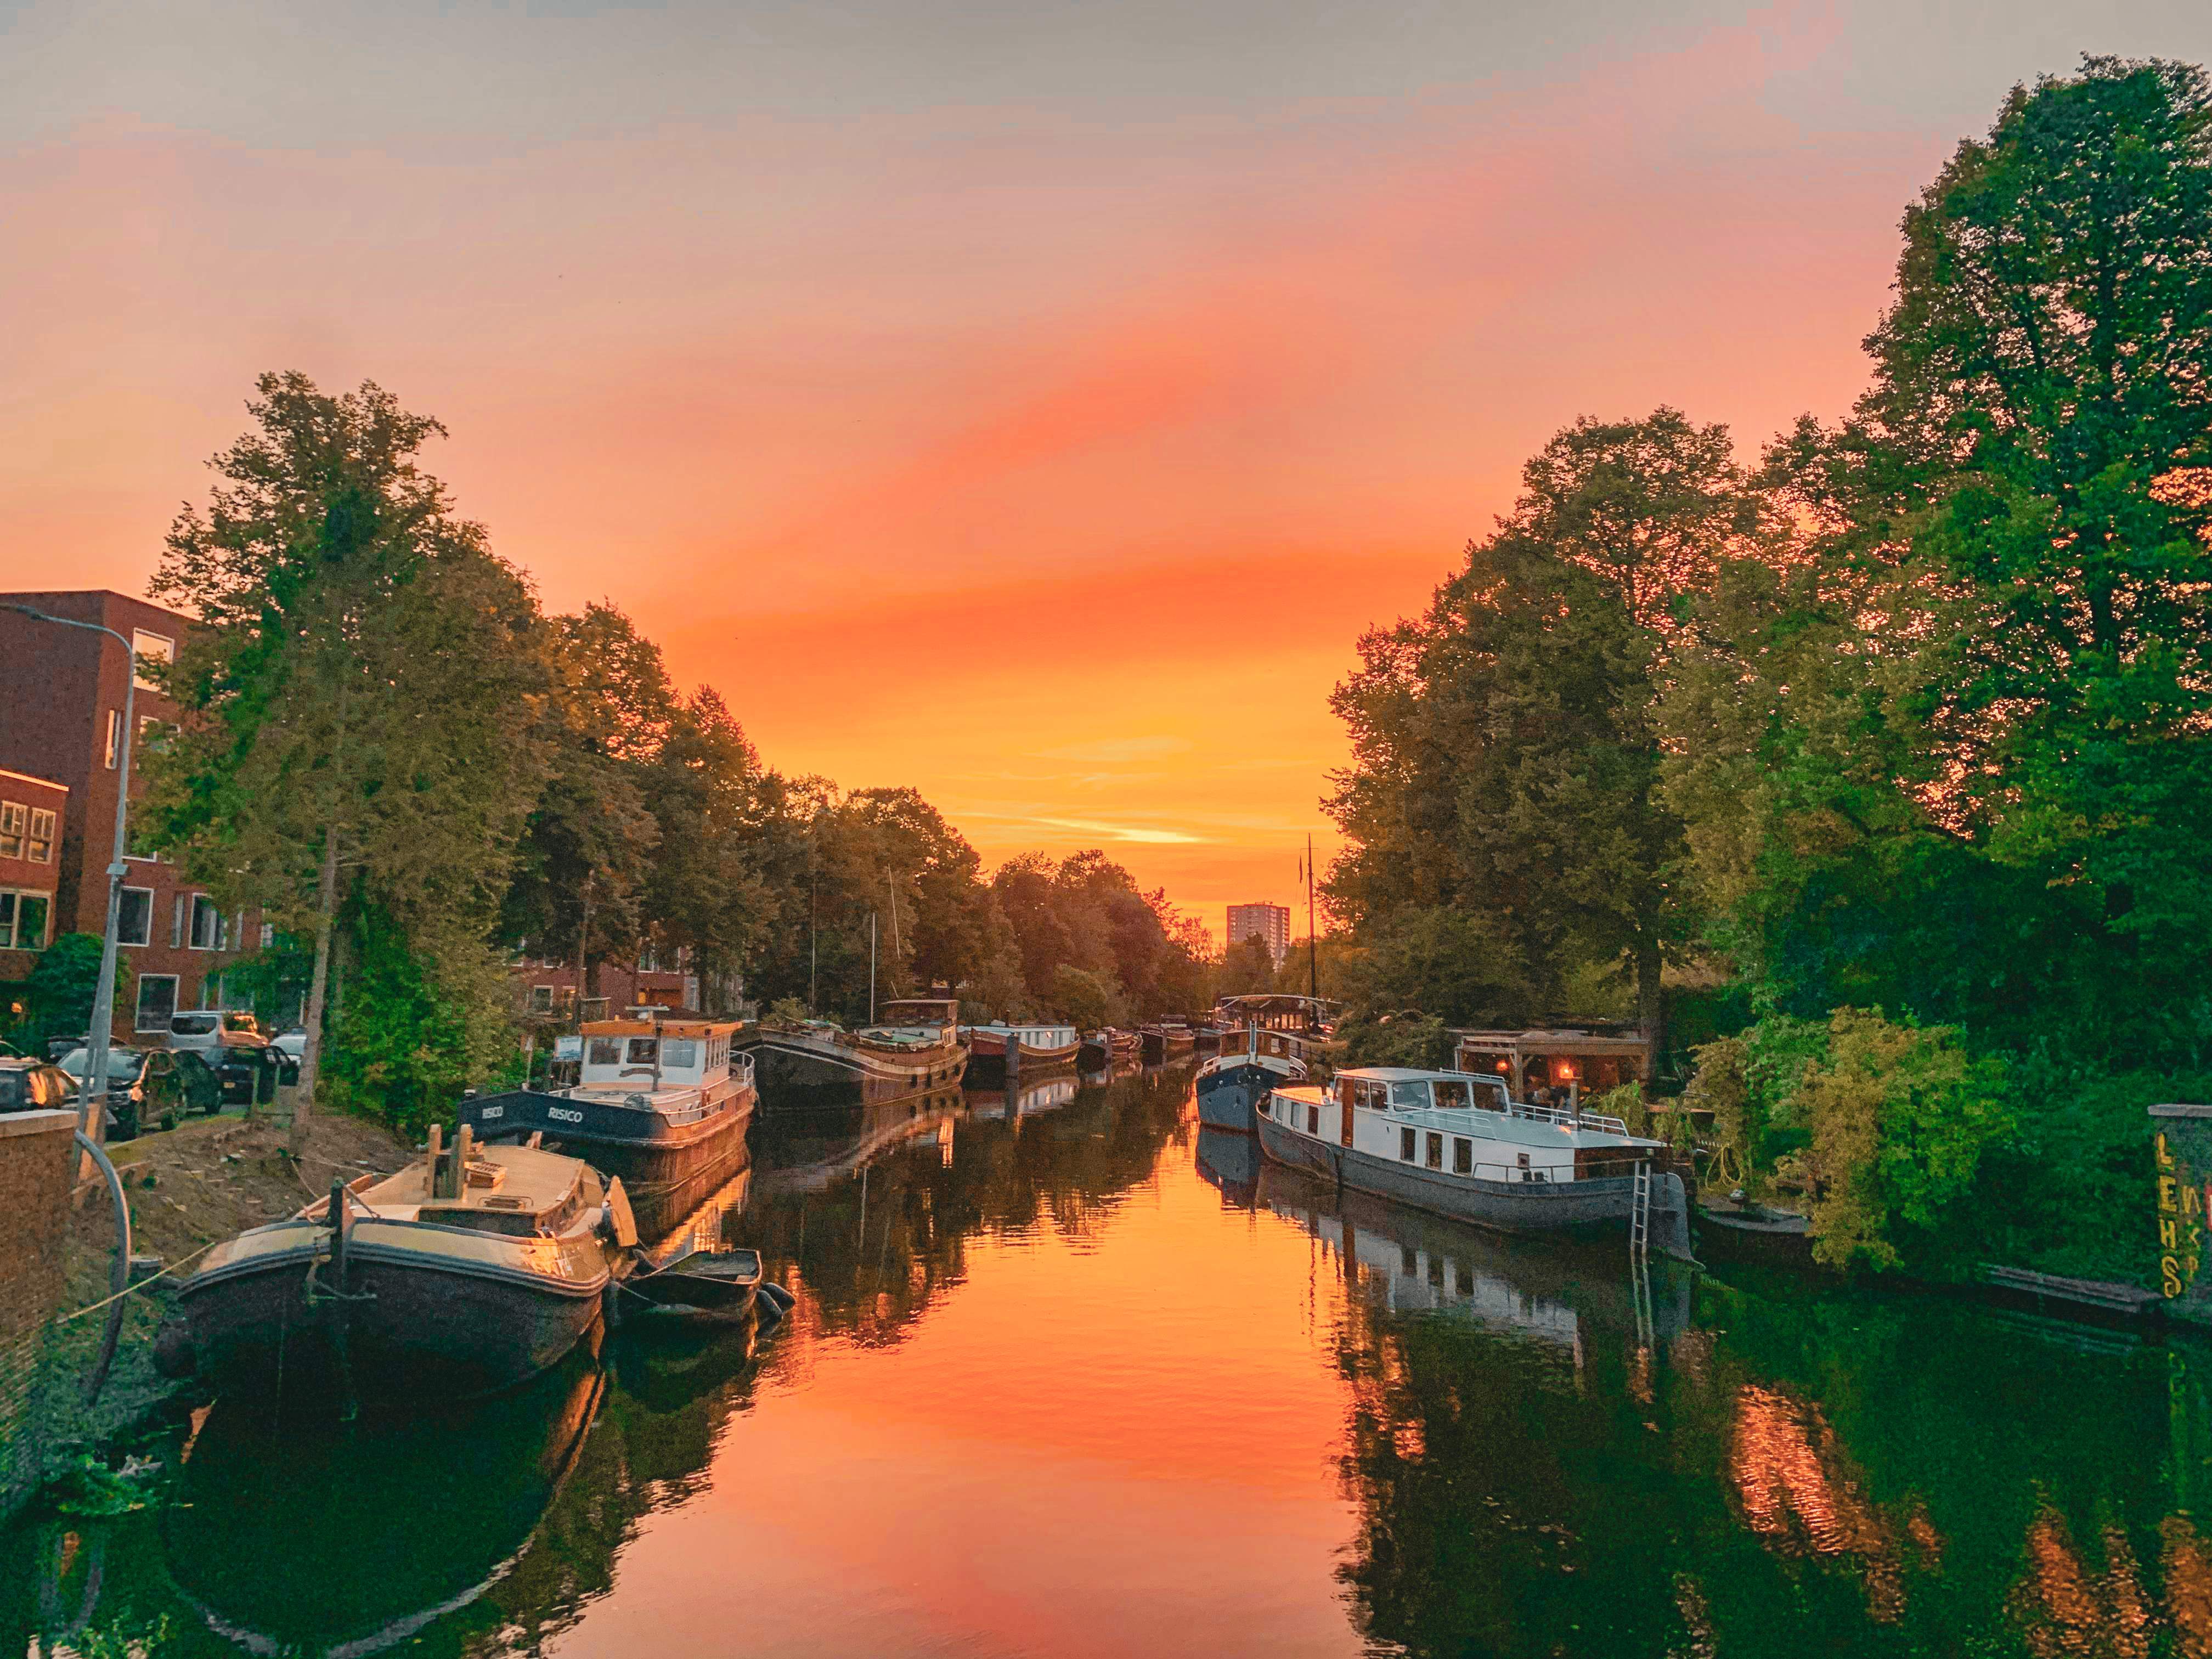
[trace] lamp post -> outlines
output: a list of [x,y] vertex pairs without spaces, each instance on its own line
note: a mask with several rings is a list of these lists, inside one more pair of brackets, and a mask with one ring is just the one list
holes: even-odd
[[35,620],[100,633],[117,641],[125,648],[127,673],[118,757],[118,802],[114,819],[112,859],[108,868],[108,899],[99,977],[96,982],[80,1098],[81,1129],[85,1135],[97,1139],[95,1104],[105,1098],[110,1038],[113,1018],[113,987],[118,957],[120,896],[124,877],[131,755],[133,738],[136,659],[134,644],[119,633],[100,624],[56,616],[19,603],[7,602],[2,607]]

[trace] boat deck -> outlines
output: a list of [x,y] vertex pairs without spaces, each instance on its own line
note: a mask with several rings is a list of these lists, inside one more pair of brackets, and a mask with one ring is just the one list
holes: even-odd
[[[537,1218],[563,1206],[578,1191],[583,1166],[572,1158],[534,1147],[480,1145],[471,1151],[466,1185],[459,1197],[433,1197],[428,1160],[423,1159],[357,1192],[356,1200],[381,1219],[418,1220],[426,1208],[444,1219],[460,1220],[455,1212],[501,1213]],[[324,1212],[329,1201],[325,1199],[302,1214]]]

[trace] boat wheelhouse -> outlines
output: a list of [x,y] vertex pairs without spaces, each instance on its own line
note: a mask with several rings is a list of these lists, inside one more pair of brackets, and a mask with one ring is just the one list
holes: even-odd
[[1243,1033],[1231,1033],[1222,1037],[1220,1051],[1200,1062],[1194,1083],[1201,1123],[1208,1127],[1250,1133],[1255,1108],[1273,1089],[1309,1081],[1322,1066],[1318,1046],[1290,1031],[1263,1028],[1255,1018]]
[[1620,1118],[1514,1102],[1498,1077],[1381,1066],[1340,1071],[1328,1085],[1278,1087],[1264,1099],[1255,1120],[1262,1150],[1276,1161],[1328,1175],[1345,1184],[1461,1219],[1515,1232],[1578,1231],[1626,1227],[1634,1249],[1654,1244],[1668,1254],[1688,1255],[1687,1194],[1679,1174],[1660,1167],[1668,1152],[1663,1143],[1631,1135]]
[[1002,1087],[1008,1077],[1043,1068],[1073,1065],[1080,1050],[1080,1035],[1073,1025],[1045,1023],[1030,1024],[1003,1022],[962,1028],[969,1047],[969,1080],[983,1087]]
[[623,1018],[587,1023],[583,1029],[579,1082],[555,1091],[526,1090],[465,1099],[459,1110],[461,1121],[485,1141],[539,1139],[539,1143],[585,1158],[601,1172],[622,1180],[647,1233],[653,1234],[741,1164],[746,1155],[746,1132],[757,1102],[752,1058],[737,1048],[738,1023],[662,1016],[657,1010],[641,1009]]
[[747,1030],[745,1040],[757,1056],[763,1097],[771,1109],[845,1107],[900,1098],[959,1082],[970,1064],[960,1025],[957,999],[933,996],[891,1000],[883,1005],[878,1022],[848,1033],[825,1020],[768,1023]]

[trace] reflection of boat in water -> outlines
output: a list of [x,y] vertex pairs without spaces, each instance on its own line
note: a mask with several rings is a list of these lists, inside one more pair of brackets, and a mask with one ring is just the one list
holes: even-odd
[[605,1377],[595,1356],[580,1352],[526,1388],[456,1410],[391,1416],[337,1427],[309,1428],[242,1401],[219,1401],[188,1446],[174,1501],[161,1510],[161,1529],[170,1577],[213,1631],[252,1655],[369,1655],[409,1642],[435,1620],[477,1600],[516,1569],[573,1466],[601,1400]]
[[956,1120],[967,1110],[966,1098],[958,1088],[951,1086],[918,1096],[848,1109],[780,1115],[763,1128],[757,1185],[762,1195],[822,1189],[895,1147],[923,1140],[936,1141],[949,1151]]
[[1663,1143],[1630,1135],[1619,1118],[1511,1101],[1498,1078],[1379,1066],[1340,1072],[1328,1085],[1279,1087],[1262,1101],[1255,1120],[1262,1150],[1273,1159],[1458,1219],[1518,1233],[1563,1233],[1626,1227],[1634,1240],[1639,1227],[1665,1253],[1688,1255],[1687,1195],[1680,1175],[1658,1167],[1668,1153]]
[[978,1118],[994,1119],[1024,1117],[1065,1107],[1076,1100],[1083,1085],[1079,1078],[1064,1073],[1040,1078],[1018,1078],[1012,1089],[975,1089],[966,1091],[969,1111]]
[[884,1004],[879,1022],[849,1033],[824,1020],[763,1024],[744,1037],[756,1056],[763,1101],[772,1109],[810,1109],[831,1106],[866,1105],[908,1097],[960,1080],[970,1061],[957,1022],[957,1000],[933,997],[896,1000]]
[[1196,1167],[1200,1176],[1218,1188],[1229,1204],[1238,1208],[1252,1208],[1255,1206],[1261,1158],[1255,1140],[1248,1133],[1218,1129],[1201,1125],[1197,1137]]
[[353,1395],[464,1397],[510,1387],[558,1363],[597,1322],[623,1247],[635,1243],[619,1182],[608,1185],[583,1161],[523,1146],[477,1147],[465,1126],[447,1148],[433,1125],[427,1156],[394,1176],[364,1179],[343,1193],[334,1224],[327,1199],[287,1221],[252,1229],[214,1248],[177,1291],[191,1366],[221,1387],[283,1390],[336,1405]]
[[523,1090],[463,1100],[459,1119],[486,1143],[540,1135],[549,1149],[566,1152],[621,1182],[646,1233],[657,1232],[702,1189],[744,1159],[756,1097],[750,1056],[732,1051],[734,1024],[653,1015],[592,1023],[584,1026],[580,1080],[574,1087],[556,1091]]
[[1270,1168],[1262,1180],[1261,1197],[1266,1207],[1308,1231],[1352,1269],[1391,1311],[1444,1313],[1509,1334],[1571,1348],[1600,1328],[1651,1340],[1668,1339],[1691,1323],[1691,1273],[1662,1261],[1644,1269],[1623,1262],[1619,1249],[1510,1239],[1351,1189],[1340,1192],[1299,1172]]

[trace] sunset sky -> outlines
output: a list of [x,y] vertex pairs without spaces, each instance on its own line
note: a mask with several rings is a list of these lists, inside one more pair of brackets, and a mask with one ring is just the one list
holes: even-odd
[[2212,8],[2200,0],[1770,5],[1498,4],[1278,0],[799,4],[286,4],[0,1],[0,556],[9,583],[143,589],[177,504],[206,491],[205,458],[239,432],[255,373],[298,368],[332,388],[373,378],[452,429],[429,462],[556,610],[611,599],[662,642],[679,681],[719,687],[774,765],[860,785],[918,786],[991,858],[1101,845],[1218,931],[1225,902],[1293,899],[1296,860],[1345,744],[1325,701],[1362,629],[1415,608],[1511,497],[1521,459],[1565,422],[1675,404],[1753,444],[1801,410],[1837,414],[1862,384],[1859,342],[1882,306],[1901,209],[1963,134],[1985,131],[2007,87],[2095,52],[2212,58]]

